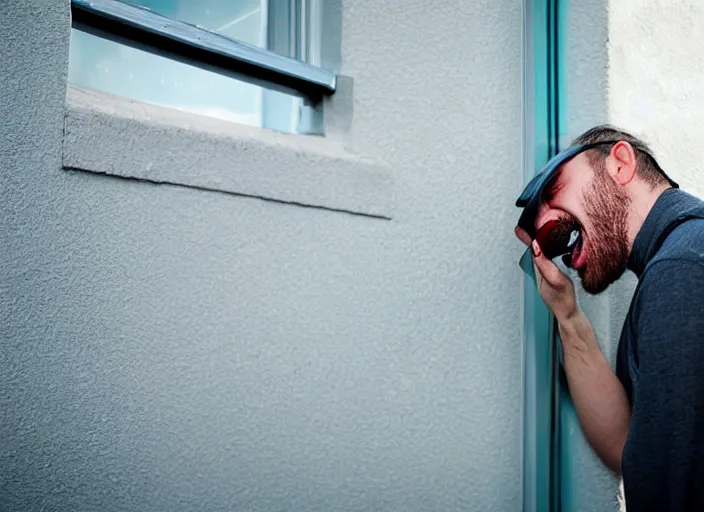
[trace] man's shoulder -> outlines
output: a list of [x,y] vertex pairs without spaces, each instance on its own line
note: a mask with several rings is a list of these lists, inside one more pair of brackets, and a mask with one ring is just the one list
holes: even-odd
[[686,296],[694,296],[704,298],[704,219],[694,218],[679,225],[669,234],[656,254],[648,264],[640,278],[639,291],[638,295],[648,295],[657,294],[661,300],[674,293],[676,299]]
[[704,265],[704,218],[694,218],[684,222],[673,229],[669,234],[656,254],[648,264],[643,275],[644,278],[656,267],[662,269],[666,267],[670,268],[681,266],[688,269],[693,264]]
[[[650,261],[640,279],[639,285],[633,299],[636,312],[642,312],[646,303],[651,306],[662,307],[675,303],[684,310],[697,311],[702,311],[704,302],[704,242],[684,239],[678,243],[666,248]],[[701,225],[701,237],[704,241],[704,220],[696,222]]]
[[[678,350],[692,350],[692,356],[698,364],[704,361],[704,344],[700,343],[704,332],[704,256],[694,253],[695,247],[689,245],[689,249],[679,247],[667,257],[654,258],[642,276],[633,300],[628,320],[635,338],[639,362],[650,353],[651,363],[653,356],[667,361],[673,353],[672,339],[676,339]],[[696,345],[696,349],[690,349],[692,344]]]

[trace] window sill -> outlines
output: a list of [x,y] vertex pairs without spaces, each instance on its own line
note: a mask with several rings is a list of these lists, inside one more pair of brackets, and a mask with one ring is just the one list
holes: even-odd
[[393,177],[390,168],[383,163],[349,153],[339,145],[325,138],[278,133],[135,101],[92,90],[68,86],[62,165],[66,169],[84,171],[229,193],[276,201],[388,219],[392,218]]

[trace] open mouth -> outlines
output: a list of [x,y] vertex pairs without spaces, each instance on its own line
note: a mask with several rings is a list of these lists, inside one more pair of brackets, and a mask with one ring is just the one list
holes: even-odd
[[559,256],[562,256],[563,261],[567,266],[575,268],[573,265],[581,264],[583,243],[582,227],[577,220],[570,216],[548,221],[539,229],[536,235],[536,239],[546,257],[551,260]]

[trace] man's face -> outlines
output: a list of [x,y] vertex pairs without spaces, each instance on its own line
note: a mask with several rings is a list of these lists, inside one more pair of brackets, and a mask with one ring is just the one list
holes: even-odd
[[586,154],[582,153],[562,166],[553,182],[546,187],[541,208],[536,219],[536,229],[542,226],[549,220],[573,217],[581,225],[581,240],[572,256],[572,266],[579,274],[583,287],[588,294],[599,294],[620,277],[626,269],[629,252],[627,229],[628,212],[630,201],[628,194],[610,177],[603,165],[592,167]]

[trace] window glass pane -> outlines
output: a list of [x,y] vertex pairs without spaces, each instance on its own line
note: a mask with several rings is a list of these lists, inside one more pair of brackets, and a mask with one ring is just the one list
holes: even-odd
[[[232,77],[130,47],[74,29],[71,33],[69,80],[79,86],[96,89],[137,100],[250,125],[287,132],[322,133],[321,113],[303,103],[302,99],[245,82]],[[308,0],[121,0],[126,3],[148,9],[163,16],[217,32],[227,37],[293,58],[308,58],[317,64],[317,59],[311,59],[309,44],[310,27],[321,23],[317,10],[311,10]]]
[[[156,55],[73,29],[71,35],[69,81],[79,86],[95,89],[141,101],[245,124],[288,132],[296,132],[301,99],[270,90],[161,56]],[[264,116],[264,98],[268,105],[275,105],[274,109]]]
[[221,34],[265,49],[267,45],[267,0],[122,0],[127,3],[148,8],[154,12],[173,19],[201,27]]

